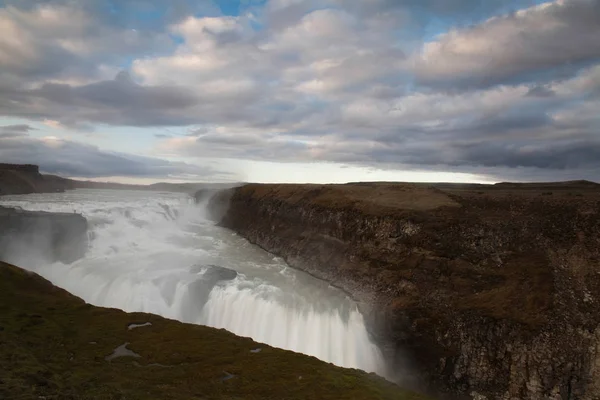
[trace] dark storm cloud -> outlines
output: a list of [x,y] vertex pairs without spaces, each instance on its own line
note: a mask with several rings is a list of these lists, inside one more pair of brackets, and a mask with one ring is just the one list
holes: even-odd
[[[457,171],[466,172],[476,167],[511,168],[533,168],[550,171],[581,170],[586,169],[595,172],[595,179],[600,180],[600,142],[596,140],[580,140],[532,141],[516,137],[510,141],[503,141],[467,143],[458,143],[446,142],[442,144],[411,144],[403,146],[397,145],[383,147],[372,150],[366,150],[366,160],[374,158],[379,160],[383,163],[393,163],[409,165],[418,165],[424,167],[446,165]],[[338,161],[349,161],[344,159],[344,154],[349,154],[340,151],[337,155]]]
[[596,168],[600,171],[600,142],[587,142],[539,144],[535,143],[520,145],[516,143],[496,144],[492,145],[485,143],[457,147],[460,159],[449,163],[453,165],[480,165],[490,167],[531,167],[545,169],[565,170],[569,169]]
[[18,124],[14,125],[0,126],[0,139],[5,138],[11,138],[22,137],[27,136],[28,132],[36,129],[26,124]]
[[165,86],[142,86],[132,81],[127,72],[120,72],[114,80],[99,82],[81,86],[48,83],[35,90],[13,90],[0,93],[8,101],[0,103],[0,115],[24,117],[37,119],[44,118],[58,119],[68,125],[75,126],[80,121],[98,122],[116,125],[159,126],[160,125],[187,125],[190,120],[184,113],[186,109],[193,106],[198,100],[187,89]]
[[14,125],[0,126],[0,132],[9,132],[22,133],[26,133],[32,130],[36,130],[36,129],[26,124],[16,124]]
[[39,165],[44,172],[66,176],[93,178],[99,177],[122,176],[130,176],[144,178],[187,178],[199,180],[203,179],[222,178],[228,175],[211,168],[147,157],[142,157],[128,154],[104,151],[94,146],[65,140],[51,139],[38,139],[19,137],[13,137],[7,138],[0,136],[0,162],[15,163],[31,163]]
[[[460,137],[465,138],[469,138],[478,137],[483,138],[505,133],[509,133],[516,130],[518,131],[529,132],[553,125],[552,120],[543,107],[520,109],[516,108],[507,111],[488,116],[482,116],[470,121],[464,126]],[[458,138],[456,130],[448,130],[448,134]]]
[[[87,60],[82,59],[71,53],[58,47],[52,46],[45,46],[40,48],[33,62],[22,63],[6,62],[2,63],[2,74],[11,74],[20,77],[21,79],[42,78],[48,78],[58,75],[68,69],[74,70],[75,65],[82,70],[92,67]],[[17,58],[20,56],[6,48],[0,50],[4,58],[13,57]]]
[[[482,143],[466,145],[455,145],[447,144],[436,149],[435,146],[426,146],[403,148],[397,146],[363,151],[364,159],[358,161],[370,166],[370,160],[375,159],[379,160],[378,165],[383,168],[388,167],[394,169],[416,169],[426,171],[443,171],[476,174],[490,177],[497,181],[518,180],[539,180],[548,181],[582,179],[600,181],[600,143],[581,142],[577,143],[554,143],[550,145],[542,145],[534,143],[509,142],[503,143]],[[339,149],[334,153],[338,162],[357,162],[356,156],[349,147],[346,151]]]
[[109,106],[119,109],[146,109],[150,111],[176,109],[190,107],[196,102],[194,96],[181,88],[141,86],[132,81],[128,73],[124,71],[118,74],[113,81],[105,81],[77,87],[62,84],[47,84],[36,90],[30,91],[31,95],[69,106],[80,104],[92,104],[100,108]]

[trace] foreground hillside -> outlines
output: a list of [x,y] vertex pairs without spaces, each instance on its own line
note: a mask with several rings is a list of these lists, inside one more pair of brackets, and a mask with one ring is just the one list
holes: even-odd
[[469,396],[476,399],[600,399],[600,184],[578,181],[564,183],[483,185],[362,183],[343,185],[248,185],[220,193],[211,200],[211,210],[223,226],[230,228],[291,264],[344,289],[360,302],[373,332],[378,335],[389,356],[401,364],[409,356],[418,377],[450,394]]
[[118,310],[94,307],[58,288],[36,275],[0,261],[0,398],[5,399],[328,399],[384,399],[417,400],[425,397],[402,391],[396,386],[378,377],[360,371],[339,368],[310,357],[256,343],[250,339],[238,337],[226,331],[169,320],[153,315],[137,313],[129,314]]

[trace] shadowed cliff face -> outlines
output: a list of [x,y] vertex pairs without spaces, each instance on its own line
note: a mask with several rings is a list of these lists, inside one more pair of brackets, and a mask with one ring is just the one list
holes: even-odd
[[249,185],[222,193],[211,200],[215,210],[230,198],[230,206],[221,222],[265,249],[283,257],[293,266],[307,271],[344,289],[361,302],[372,329],[388,347],[388,356],[400,360],[408,354],[420,378],[448,393],[483,399],[595,399],[600,397],[600,256],[600,186],[585,182],[567,184],[482,186],[475,185],[367,184],[335,185]]
[[7,194],[21,194],[36,193],[36,182],[41,180],[41,176],[37,169],[32,169],[14,168],[10,165],[4,164],[0,164],[0,195]]
[[73,181],[53,175],[44,175],[40,174],[38,166],[26,164],[6,164],[0,163],[0,195],[40,193],[59,192],[74,188]]
[[0,260],[22,263],[22,265],[27,265],[31,262],[44,261],[50,263],[57,261],[65,263],[70,263],[82,257],[86,253],[88,243],[87,232],[87,222],[85,218],[78,214],[34,212],[2,207],[0,205]]

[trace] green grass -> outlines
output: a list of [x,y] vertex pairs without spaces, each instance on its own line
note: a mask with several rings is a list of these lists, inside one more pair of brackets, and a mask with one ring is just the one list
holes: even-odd
[[[0,262],[0,399],[264,399],[385,399],[418,400],[426,397],[406,391],[372,374],[336,367],[308,356],[267,346],[222,330],[182,323],[147,314],[123,312],[119,310],[94,307],[56,287],[39,276]],[[129,349],[139,354],[141,358],[123,357],[107,362],[105,358],[126,341]],[[129,324],[151,322],[151,326],[128,330]],[[226,373],[233,374],[233,378],[223,381]],[[258,347],[262,349],[257,354],[249,351]]]

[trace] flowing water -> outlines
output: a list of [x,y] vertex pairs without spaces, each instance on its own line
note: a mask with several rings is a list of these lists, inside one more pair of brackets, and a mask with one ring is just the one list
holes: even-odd
[[[204,207],[195,205],[189,195],[174,193],[129,191],[76,190],[63,193],[1,197],[0,205],[21,207],[26,210],[81,213],[89,222],[89,248],[84,258],[68,265],[60,263],[49,264],[42,261],[28,258],[26,254],[11,254],[11,261],[36,272],[57,285],[95,305],[157,314],[182,321],[226,329],[236,334],[278,347],[308,354],[340,366],[356,368],[385,375],[381,352],[369,338],[363,319],[354,302],[342,292],[309,275],[291,268],[282,260],[258,248],[232,232],[216,226],[205,217]],[[237,271],[237,277],[217,280],[221,272],[232,276],[231,271],[211,267],[218,266]]]

